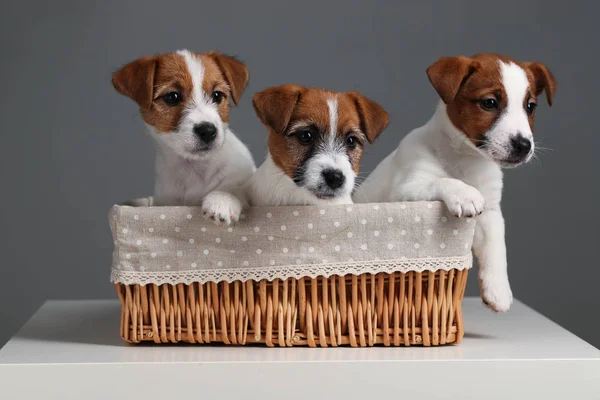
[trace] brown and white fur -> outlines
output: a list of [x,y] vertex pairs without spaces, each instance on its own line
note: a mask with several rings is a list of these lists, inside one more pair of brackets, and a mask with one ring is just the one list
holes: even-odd
[[259,118],[268,129],[268,156],[253,176],[248,185],[247,193],[249,205],[285,205],[350,204],[355,181],[366,142],[372,143],[388,124],[388,115],[381,106],[356,92],[337,93],[321,89],[309,88],[290,84],[269,88],[255,95],[253,99],[254,108]]
[[112,81],[117,91],[131,98],[139,105],[141,116],[156,144],[156,181],[153,205],[201,205],[205,216],[217,222],[237,222],[242,209],[242,203],[235,194],[255,170],[254,161],[248,149],[228,127],[230,100],[236,105],[248,82],[248,71],[246,66],[234,58],[214,52],[200,54],[182,50],[177,52],[141,58],[123,67],[114,73]]
[[550,106],[556,89],[556,80],[542,63],[521,63],[497,54],[479,54],[472,57],[456,57],[442,58],[427,69],[428,77],[442,100],[430,121],[408,134],[401,142],[398,148],[384,160],[366,180],[355,198],[356,202],[414,200],[443,200],[450,211],[459,218],[479,215],[474,240],[474,253],[478,259],[481,294],[484,303],[496,311],[508,311],[512,302],[512,294],[508,279],[503,217],[500,206],[502,190],[502,167],[515,167],[530,160],[534,153],[533,120],[538,96],[545,90]]

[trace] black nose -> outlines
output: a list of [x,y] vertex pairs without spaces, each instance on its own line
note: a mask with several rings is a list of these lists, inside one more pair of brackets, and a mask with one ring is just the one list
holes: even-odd
[[200,139],[202,141],[206,143],[210,143],[216,138],[217,130],[215,124],[204,122],[199,124],[194,125],[193,131]]
[[328,187],[332,189],[336,189],[342,186],[345,182],[345,177],[343,173],[339,170],[333,169],[329,169],[322,171],[322,175]]
[[527,155],[531,149],[532,144],[530,140],[526,138],[519,134],[515,137],[511,138],[512,150],[513,155],[519,157],[523,157]]

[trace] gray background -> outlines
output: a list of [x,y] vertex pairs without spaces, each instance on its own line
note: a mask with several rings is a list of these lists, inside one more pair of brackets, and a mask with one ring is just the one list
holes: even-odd
[[[320,1],[192,1],[178,2],[153,0],[133,2],[3,2],[0,14],[0,128],[1,132],[0,153],[0,345],[5,342],[45,299],[117,298],[108,279],[112,245],[107,220],[108,208],[116,202],[152,193],[154,149],[132,101],[117,94],[110,84],[111,73],[122,64],[143,55],[185,48],[201,51],[214,49],[240,56],[249,66],[252,78],[239,107],[232,112],[231,124],[261,163],[265,153],[265,131],[251,109],[251,94],[267,86],[290,82],[342,91],[358,90],[381,103],[391,114],[391,125],[364,157],[363,172],[370,171],[411,129],[423,124],[432,114],[437,98],[425,75],[425,68],[442,55],[500,52],[518,59],[546,62],[560,84],[553,109],[540,100],[535,137],[544,146],[554,150],[520,169],[507,171],[503,206],[507,225],[510,277],[515,296],[595,345],[600,347],[598,227],[599,159],[600,135],[597,130],[599,81],[598,72],[599,7],[592,2],[512,1],[495,2],[441,1],[398,2]],[[476,275],[471,273],[468,295],[478,294]]]

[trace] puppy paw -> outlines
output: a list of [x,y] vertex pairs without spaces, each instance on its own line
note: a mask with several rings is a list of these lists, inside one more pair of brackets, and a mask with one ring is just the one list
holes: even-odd
[[228,225],[235,223],[239,220],[242,210],[242,204],[238,198],[229,193],[217,191],[213,191],[204,198],[202,202],[202,212],[204,217],[215,222],[217,224],[224,223]]
[[485,201],[483,195],[475,188],[466,184],[457,190],[454,190],[445,197],[444,201],[447,207],[452,214],[460,218],[463,217],[473,217],[482,213],[484,209]]
[[513,300],[513,297],[508,280],[504,279],[498,280],[481,281],[481,297],[483,302],[487,307],[496,312],[505,312],[509,310]]

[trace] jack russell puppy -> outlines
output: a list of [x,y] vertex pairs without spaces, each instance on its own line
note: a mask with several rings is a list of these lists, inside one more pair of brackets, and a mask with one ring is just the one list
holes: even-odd
[[259,118],[268,129],[268,155],[265,162],[260,166],[249,182],[246,194],[250,205],[285,205],[350,204],[356,178],[366,142],[372,143],[385,128],[389,120],[388,115],[381,106],[356,92],[338,93],[320,89],[287,84],[282,86],[269,88],[256,94],[253,99],[254,108]]
[[508,279],[503,217],[500,206],[502,190],[502,168],[511,168],[528,162],[534,154],[533,125],[538,96],[544,91],[550,106],[556,90],[556,80],[543,64],[535,62],[518,62],[498,54],[479,54],[470,58],[461,56],[442,58],[427,69],[429,80],[439,95],[441,100],[432,118],[423,126],[414,130],[403,139],[397,149],[384,160],[365,181],[355,199],[358,202],[417,200],[439,200],[444,202],[452,213],[459,217],[470,217],[479,214],[473,246],[479,265],[479,280],[483,302],[495,311],[505,312],[509,309],[513,298]]
[[156,144],[156,181],[153,205],[201,205],[204,216],[218,222],[235,223],[239,218],[243,205],[235,194],[254,172],[255,164],[248,149],[228,127],[230,100],[236,105],[248,82],[248,71],[246,66],[234,58],[214,52],[200,54],[182,50],[173,53],[144,57],[124,66],[113,74],[112,83],[118,92],[133,99],[139,106],[141,115]]

